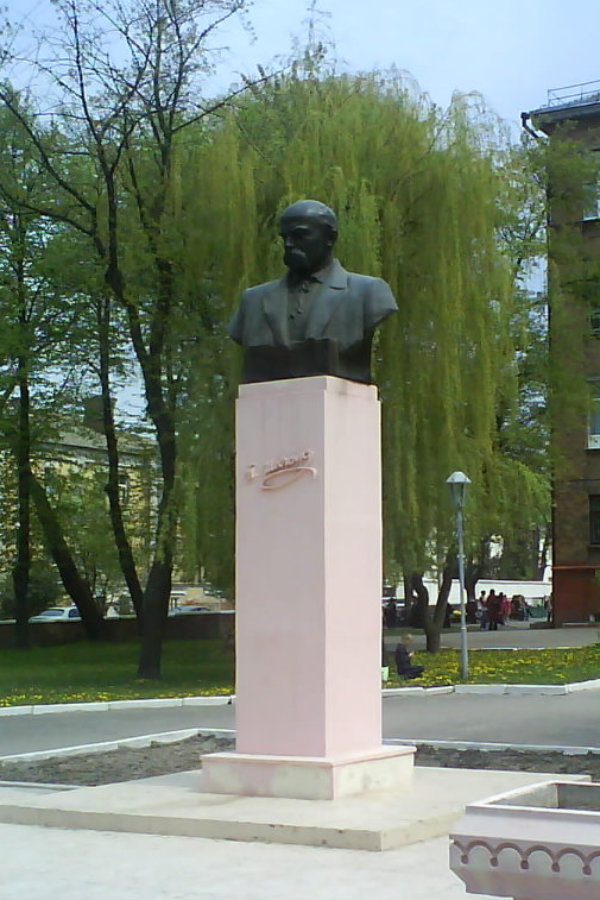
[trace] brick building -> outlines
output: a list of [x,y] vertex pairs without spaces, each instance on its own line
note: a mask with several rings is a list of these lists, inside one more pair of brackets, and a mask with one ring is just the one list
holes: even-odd
[[[550,343],[551,357],[567,381],[567,388],[556,392],[552,418],[554,454],[553,517],[553,600],[555,625],[588,621],[600,615],[600,205],[597,179],[587,173],[595,171],[595,155],[600,149],[600,81],[549,92],[547,105],[522,115],[523,126],[531,133],[546,135],[558,151],[560,142],[568,142],[570,150],[576,150],[567,166],[556,165],[554,179],[550,173],[549,246],[550,276]],[[579,158],[582,175],[578,180],[575,173]],[[574,388],[570,399],[568,388],[568,378]]]

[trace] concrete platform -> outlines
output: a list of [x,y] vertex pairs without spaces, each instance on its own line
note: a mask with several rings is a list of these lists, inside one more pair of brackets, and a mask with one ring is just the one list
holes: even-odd
[[[556,776],[532,773],[415,767],[413,778],[399,791],[377,793],[331,801],[297,800],[202,793],[202,774],[200,770],[123,783],[58,791],[49,787],[35,790],[19,785],[0,785],[0,819],[2,823],[86,830],[181,836],[378,851],[396,848],[449,833],[468,803],[499,793],[550,779]],[[579,775],[565,780],[587,780]]]
[[376,792],[398,792],[413,777],[415,746],[389,747],[382,746],[375,751],[335,759],[247,754],[233,752],[211,753],[202,756],[203,785],[205,792],[246,796],[311,800],[334,800]]

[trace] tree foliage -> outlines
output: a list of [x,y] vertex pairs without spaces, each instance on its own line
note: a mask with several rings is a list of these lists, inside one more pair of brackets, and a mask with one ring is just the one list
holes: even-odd
[[[50,128],[46,123],[40,97],[34,116],[24,117],[14,91],[7,85],[0,93],[5,108],[27,135],[37,161],[54,187],[54,203],[36,203],[35,212],[85,238],[111,295],[127,322],[128,338],[141,374],[148,414],[155,432],[161,473],[154,556],[144,591],[142,641],[139,672],[144,677],[158,677],[163,633],[169,599],[177,529],[177,412],[179,400],[179,356],[177,317],[190,301],[181,294],[181,229],[179,225],[178,156],[187,132],[224,104],[223,100],[204,102],[200,84],[210,67],[210,42],[216,29],[227,19],[243,11],[245,0],[185,0],[181,2],[109,2],[101,6],[88,0],[57,0],[55,7],[61,30],[46,35],[36,59],[37,70],[45,76],[56,111]],[[122,519],[118,495],[118,449],[111,412],[107,328],[111,309],[99,307],[98,327],[105,430],[110,466],[108,489],[111,517],[124,573],[136,607],[140,588]]]
[[383,401],[385,552],[388,573],[421,572],[436,565],[443,569],[452,540],[452,516],[444,481],[454,469],[464,469],[472,480],[467,516],[470,545],[477,548],[482,535],[510,534],[544,520],[548,507],[547,477],[518,444],[519,370],[515,322],[522,340],[529,325],[515,306],[522,298],[515,289],[517,264],[507,245],[508,230],[522,227],[519,253],[532,252],[516,203],[516,189],[507,193],[507,178],[516,180],[515,165],[503,128],[468,98],[457,96],[445,114],[431,106],[399,72],[352,77],[326,76],[298,70],[254,90],[252,98],[227,115],[202,152],[202,164],[195,166],[198,187],[187,199],[202,198],[198,230],[209,234],[199,266],[214,273],[214,291],[233,309],[241,288],[281,273],[277,215],[292,201],[308,195],[326,201],[338,214],[341,231],[336,253],[347,268],[382,277],[392,285],[400,311],[383,327],[376,349],[375,369]]
[[[239,375],[239,358],[226,336],[226,324],[244,287],[280,275],[282,268],[276,218],[287,205],[303,196],[321,199],[337,210],[340,228],[338,255],[347,268],[386,279],[398,299],[399,311],[382,329],[374,348],[374,367],[383,402],[385,568],[389,576],[416,575],[436,566],[449,584],[453,546],[452,517],[444,480],[458,468],[472,479],[466,517],[468,542],[473,556],[490,536],[510,537],[543,521],[548,508],[547,477],[522,404],[534,408],[537,388],[525,371],[533,360],[528,341],[537,320],[518,279],[538,237],[535,185],[521,178],[520,163],[501,127],[475,97],[456,96],[447,112],[438,110],[400,71],[341,77],[328,69],[321,46],[312,46],[287,74],[244,84],[236,99],[203,100],[200,83],[209,61],[208,42],[220,21],[243,10],[243,0],[95,4],[86,0],[56,0],[65,33],[39,55],[57,110],[49,124],[40,103],[27,115],[11,86],[0,88],[5,114],[21,129],[36,165],[53,190],[33,203],[10,197],[54,228],[55,272],[66,296],[88,300],[78,347],[90,349],[103,394],[104,426],[110,460],[110,512],[121,563],[134,596],[138,574],[127,548],[127,528],[119,532],[118,445],[110,400],[114,376],[134,356],[141,378],[162,470],[153,559],[144,592],[141,676],[156,676],[174,561],[189,578],[205,577],[228,590],[233,583],[233,400]],[[445,598],[428,625],[441,627]]]

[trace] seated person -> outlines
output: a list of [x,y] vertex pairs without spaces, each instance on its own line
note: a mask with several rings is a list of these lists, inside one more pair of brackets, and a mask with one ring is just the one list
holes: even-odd
[[402,639],[402,642],[398,644],[395,650],[395,659],[398,675],[406,679],[411,679],[416,678],[422,675],[424,671],[424,666],[420,665],[414,665],[412,661],[413,652],[410,649],[410,644],[412,639],[410,634],[405,634]]

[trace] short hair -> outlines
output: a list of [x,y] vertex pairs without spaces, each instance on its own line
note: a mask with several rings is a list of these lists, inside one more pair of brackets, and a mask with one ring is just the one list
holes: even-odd
[[279,221],[281,225],[286,220],[291,220],[299,218],[308,218],[313,219],[327,226],[333,234],[338,235],[338,220],[333,210],[318,200],[307,199],[295,203],[285,209],[281,215]]

